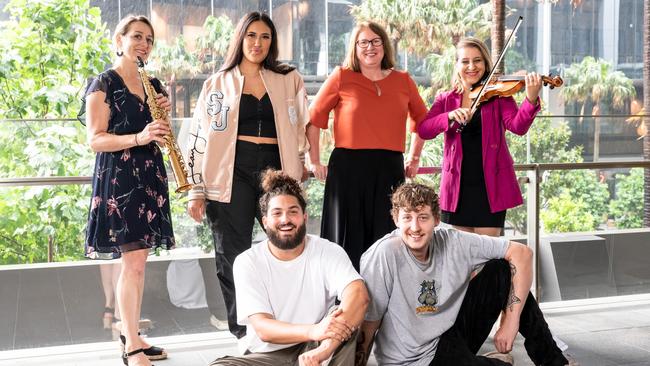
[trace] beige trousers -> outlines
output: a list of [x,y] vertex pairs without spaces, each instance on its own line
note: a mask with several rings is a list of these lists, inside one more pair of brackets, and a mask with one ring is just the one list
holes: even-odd
[[[306,342],[273,352],[265,353],[251,353],[240,357],[226,356],[215,360],[208,366],[299,366],[298,359],[299,355],[315,348],[319,346],[319,342]],[[357,330],[349,340],[339,346],[330,359],[321,362],[321,366],[354,366],[355,355],[358,331]]]

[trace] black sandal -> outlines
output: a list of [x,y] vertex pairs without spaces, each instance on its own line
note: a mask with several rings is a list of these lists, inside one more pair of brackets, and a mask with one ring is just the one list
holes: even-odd
[[[122,357],[124,363],[128,366],[128,358],[131,356],[133,356],[140,353],[142,353],[145,351],[141,348],[130,352],[123,352]],[[153,364],[152,366],[154,366]]]
[[[166,352],[163,348],[155,346],[152,346],[141,351],[147,356],[147,358],[152,361],[155,360],[165,360],[168,356]],[[119,335],[122,346],[122,350],[124,351],[124,347],[126,342],[125,336],[121,334]],[[123,356],[123,362],[128,366],[127,360]],[[139,331],[137,335],[140,335]]]

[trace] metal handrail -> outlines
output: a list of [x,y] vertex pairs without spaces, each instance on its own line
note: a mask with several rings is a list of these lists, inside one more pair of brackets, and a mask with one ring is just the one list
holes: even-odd
[[[555,114],[551,115],[547,114],[539,114],[534,118],[628,118],[632,117],[641,118],[650,117],[650,115],[646,114],[642,115],[638,114],[603,114],[599,115],[587,114],[583,115],[569,114]],[[0,123],[8,123],[31,122],[79,122],[78,118],[29,118],[27,119],[0,119]],[[176,117],[172,120],[191,119],[191,117]]]
[[[533,171],[537,169],[541,171],[562,170],[606,169],[625,168],[633,168],[637,167],[650,168],[650,161],[642,161],[608,162],[559,163],[520,164],[514,166],[516,171]],[[49,185],[64,185],[87,184],[92,182],[92,176],[51,176],[49,177],[30,177],[8,178],[0,178],[0,187],[30,186]],[[439,174],[443,169],[438,166],[433,167],[420,167],[417,174]]]
[[92,182],[92,177],[88,176],[77,176],[73,177],[69,176],[52,176],[48,177],[36,177],[14,178],[4,178],[0,179],[0,187],[32,186],[53,185],[66,185],[89,184]]
[[[0,119],[0,123],[11,123],[30,122],[34,123],[49,122],[79,122],[79,119],[75,118],[30,118],[26,119]],[[184,120],[191,119],[191,117],[175,117],[170,119],[174,121],[177,120]]]

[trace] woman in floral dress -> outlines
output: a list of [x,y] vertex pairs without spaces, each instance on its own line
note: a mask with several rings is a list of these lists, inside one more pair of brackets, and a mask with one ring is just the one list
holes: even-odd
[[[100,74],[90,82],[84,97],[88,140],[91,148],[97,153],[93,178],[93,187],[86,238],[86,256],[95,259],[122,258],[122,268],[116,290],[117,304],[121,313],[123,341],[125,348],[122,358],[126,365],[150,365],[149,359],[161,359],[166,357],[164,350],[149,345],[138,335],[138,322],[140,318],[146,260],[150,251],[155,248],[170,249],[174,244],[167,179],[161,151],[156,143],[163,143],[163,136],[171,132],[168,124],[162,120],[153,120],[146,102],[146,95],[137,68],[137,57],[146,61],[153,47],[154,31],[148,19],[142,16],[127,16],[117,26],[113,39],[117,57],[112,68]],[[169,107],[169,101],[160,93],[157,100],[164,107]],[[152,78],[152,85],[162,94],[161,82]]]

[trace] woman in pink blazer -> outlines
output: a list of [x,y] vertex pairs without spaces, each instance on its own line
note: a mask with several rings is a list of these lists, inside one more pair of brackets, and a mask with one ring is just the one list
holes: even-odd
[[[456,65],[452,83],[453,89],[439,95],[425,118],[417,127],[418,135],[424,139],[431,139],[444,132],[444,150],[442,175],[440,188],[441,220],[460,230],[499,237],[503,227],[507,209],[520,205],[523,201],[514,171],[513,160],[507,147],[505,135],[506,129],[521,136],[527,132],[540,108],[539,93],[542,85],[540,76],[533,72],[526,76],[526,98],[519,107],[512,97],[494,98],[481,104],[476,113],[470,115],[471,100],[468,95],[472,87],[479,84],[492,68],[491,57],[484,43],[476,38],[465,38],[458,43]],[[460,123],[468,123],[461,132],[456,132]]]

